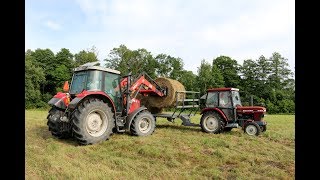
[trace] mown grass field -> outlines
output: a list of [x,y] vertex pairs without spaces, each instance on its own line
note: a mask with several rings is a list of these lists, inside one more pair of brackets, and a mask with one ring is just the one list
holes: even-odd
[[[26,179],[152,179],[276,179],[295,179],[295,120],[294,115],[269,115],[264,118],[268,123],[267,131],[256,137],[247,136],[241,129],[233,129],[230,133],[212,134],[203,133],[200,128],[180,126],[181,120],[177,119],[175,123],[169,122],[165,119],[158,118],[156,130],[153,135],[146,137],[136,137],[129,134],[113,134],[109,140],[102,143],[88,146],[80,146],[72,140],[60,140],[53,137],[48,130],[46,123],[47,111],[35,110],[26,110],[26,158],[25,175]],[[191,118],[194,123],[199,123],[200,115]]]

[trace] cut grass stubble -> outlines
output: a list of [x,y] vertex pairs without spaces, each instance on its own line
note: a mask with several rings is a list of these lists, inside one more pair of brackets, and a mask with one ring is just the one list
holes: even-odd
[[[218,134],[209,134],[202,132],[200,128],[182,126],[180,119],[173,123],[161,118],[157,118],[157,126],[153,135],[145,137],[136,137],[126,133],[112,135],[108,141],[88,146],[79,146],[73,139],[63,140],[54,138],[50,133],[46,125],[46,119],[47,111],[26,111],[26,179],[96,179],[140,179],[202,179],[206,178],[223,179],[294,179],[295,166],[294,115],[269,115],[265,117],[268,124],[268,130],[257,137],[248,136],[240,129],[234,129],[230,132]],[[199,124],[200,114],[192,118],[192,122]]]

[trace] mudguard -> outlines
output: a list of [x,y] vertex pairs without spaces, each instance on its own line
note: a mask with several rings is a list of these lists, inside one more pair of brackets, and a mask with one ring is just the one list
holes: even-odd
[[66,109],[68,105],[69,101],[68,95],[65,93],[58,92],[48,103],[49,105],[54,106],[61,109]]
[[143,106],[139,108],[134,111],[128,115],[126,120],[125,129],[129,131],[130,129],[130,128],[132,121],[136,115],[140,112],[144,110],[147,110],[147,108]]
[[69,109],[75,109],[80,102],[87,97],[93,97],[97,98],[104,99],[107,101],[109,101],[111,105],[114,112],[116,112],[116,108],[114,103],[110,97],[105,93],[101,91],[85,91],[85,90],[79,94],[73,99],[72,100],[69,104]]
[[223,111],[218,108],[204,108],[201,112],[200,114],[203,114],[208,111],[214,111],[218,112],[225,121],[228,122],[228,120],[226,116],[223,112]]

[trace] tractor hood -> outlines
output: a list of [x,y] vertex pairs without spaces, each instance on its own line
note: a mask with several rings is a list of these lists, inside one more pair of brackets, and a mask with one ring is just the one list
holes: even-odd
[[257,106],[238,106],[237,108],[237,112],[243,113],[250,112],[266,112],[266,108],[265,107]]

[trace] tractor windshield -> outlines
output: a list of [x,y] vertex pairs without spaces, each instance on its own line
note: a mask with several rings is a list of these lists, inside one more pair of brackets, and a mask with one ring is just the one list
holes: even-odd
[[76,94],[80,93],[84,90],[101,90],[102,80],[102,72],[100,71],[79,71],[81,72],[76,72],[73,77],[71,85],[70,94]]
[[73,75],[73,78],[71,83],[70,94],[77,94],[81,92],[81,91],[85,89],[85,85],[87,77],[87,72],[85,71],[81,72],[78,72]]

